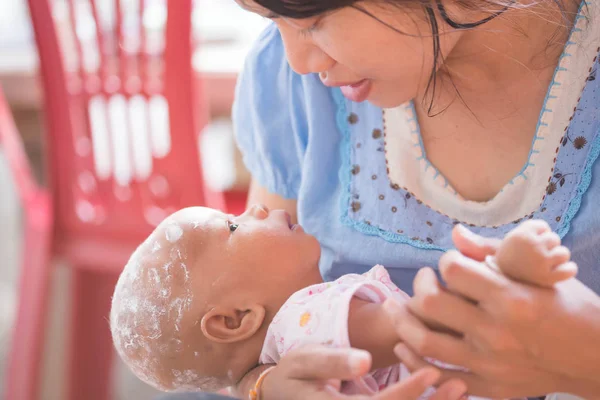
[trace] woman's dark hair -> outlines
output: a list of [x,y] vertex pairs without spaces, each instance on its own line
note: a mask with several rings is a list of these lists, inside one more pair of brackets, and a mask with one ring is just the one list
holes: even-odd
[[[421,8],[430,26],[433,40],[433,68],[426,89],[431,101],[428,107],[428,115],[432,114],[436,88],[438,64],[442,58],[440,43],[440,32],[434,9],[435,8],[444,22],[455,29],[471,29],[487,23],[511,8],[522,7],[515,4],[516,0],[453,0],[455,4],[466,10],[482,11],[488,15],[484,18],[474,21],[458,21],[450,16],[441,0],[371,0],[378,3],[400,6],[416,6]],[[304,19],[322,15],[347,7],[351,7],[374,18],[391,29],[399,33],[404,33],[377,18],[359,4],[366,0],[254,0],[254,2],[278,16],[296,19]],[[562,0],[549,0],[558,5],[563,14],[565,21],[569,22]]]

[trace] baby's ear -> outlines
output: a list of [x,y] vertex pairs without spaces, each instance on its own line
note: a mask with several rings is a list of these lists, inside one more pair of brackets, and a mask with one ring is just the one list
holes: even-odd
[[201,329],[206,338],[217,343],[233,343],[248,339],[254,335],[261,327],[264,321],[265,315],[265,308],[260,305],[252,305],[244,310],[219,306],[212,309],[204,315],[201,321]]

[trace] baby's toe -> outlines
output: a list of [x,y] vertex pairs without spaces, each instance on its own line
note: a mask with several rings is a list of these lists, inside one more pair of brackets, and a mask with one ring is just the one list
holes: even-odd
[[566,263],[570,260],[571,254],[570,250],[564,246],[558,246],[550,249],[548,253],[548,257],[553,268],[554,268],[562,264]]
[[533,219],[531,220],[527,220],[520,225],[514,230],[519,230],[533,234],[540,235],[547,233],[552,231],[552,230],[548,223],[543,220],[539,220]]
[[549,231],[539,235],[538,240],[542,245],[544,247],[548,250],[552,250],[560,246],[561,245],[561,241],[560,236],[556,233],[552,231]]
[[572,278],[576,276],[578,271],[578,267],[576,263],[570,261],[559,265],[550,274],[552,279],[555,283],[566,280]]

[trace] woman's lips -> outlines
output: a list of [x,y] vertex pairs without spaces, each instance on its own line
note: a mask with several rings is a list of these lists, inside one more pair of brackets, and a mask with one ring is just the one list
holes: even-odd
[[325,73],[319,75],[323,84],[329,87],[340,87],[342,94],[351,101],[358,102],[364,102],[368,97],[372,88],[372,81],[369,79],[363,79],[355,81],[345,81],[337,80]]
[[339,85],[343,95],[348,99],[354,102],[359,103],[365,101],[368,97],[370,93],[372,87],[371,80],[365,79],[358,82],[347,84]]

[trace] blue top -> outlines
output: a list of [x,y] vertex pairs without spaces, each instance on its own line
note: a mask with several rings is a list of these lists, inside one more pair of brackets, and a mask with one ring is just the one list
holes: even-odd
[[[381,109],[367,103],[356,104],[345,99],[339,90],[325,87],[315,75],[300,76],[292,71],[286,60],[282,40],[275,25],[271,25],[263,33],[249,56],[239,80],[233,114],[237,138],[247,167],[257,181],[269,190],[286,198],[297,199],[299,221],[307,231],[317,237],[323,247],[319,270],[327,281],[348,273],[364,273],[377,263],[388,269],[395,284],[412,295],[412,283],[417,270],[424,266],[436,267],[442,252],[452,247],[450,233],[457,219],[426,204],[406,187],[393,183],[387,168],[385,132]],[[553,167],[540,178],[524,169],[521,173],[525,192],[536,189],[535,179],[543,179],[541,203],[519,218],[492,226],[471,225],[471,229],[483,235],[501,237],[526,217],[544,219],[563,237],[563,243],[571,249],[573,260],[579,264],[581,280],[600,294],[600,198],[600,163],[596,162],[600,149],[600,79],[594,79],[598,58],[590,57],[581,81],[583,90],[574,110],[569,107],[568,125],[557,134],[559,139],[549,155]],[[540,118],[539,129],[547,125],[544,115],[553,113],[549,106],[560,83],[556,75]],[[532,146],[529,165],[537,150],[535,142],[543,143],[544,135],[538,134]],[[574,67],[567,60],[557,68],[557,73]],[[563,56],[570,57],[569,46],[582,47],[570,40]],[[599,49],[588,41],[586,45],[596,56]],[[472,203],[464,201],[465,209]],[[412,132],[418,136],[418,127]],[[423,150],[421,158],[427,161]]]

